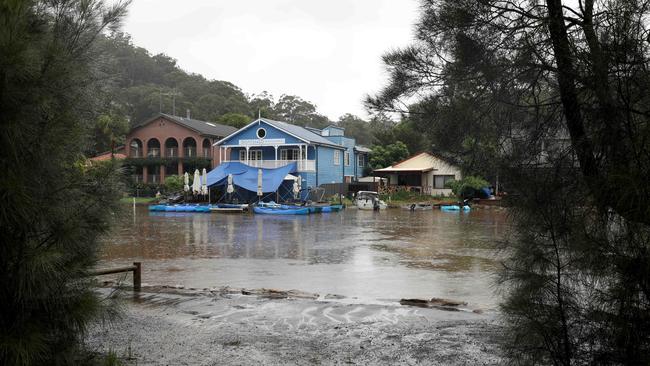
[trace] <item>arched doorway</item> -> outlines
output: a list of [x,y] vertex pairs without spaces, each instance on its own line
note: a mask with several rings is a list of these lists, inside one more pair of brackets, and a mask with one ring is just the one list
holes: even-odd
[[134,158],[138,158],[143,157],[143,149],[142,151],[143,146],[142,141],[136,138],[131,141],[129,148],[129,157]]
[[179,156],[178,145],[178,141],[174,138],[168,138],[165,142],[165,157],[167,157],[174,158]]
[[187,137],[183,142],[183,149],[184,157],[196,157],[197,155],[197,144],[195,139],[191,137]]
[[160,146],[160,142],[155,138],[153,138],[148,140],[147,145],[147,157],[151,157],[156,158],[161,156]]

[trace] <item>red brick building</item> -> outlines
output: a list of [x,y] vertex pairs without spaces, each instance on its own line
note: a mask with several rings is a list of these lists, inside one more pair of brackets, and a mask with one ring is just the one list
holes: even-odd
[[132,162],[135,182],[152,183],[162,183],[167,175],[181,175],[188,171],[192,175],[195,168],[213,168],[220,163],[218,152],[213,146],[215,142],[236,131],[236,128],[215,123],[168,115],[162,113],[133,127],[126,137],[125,152],[127,158]]

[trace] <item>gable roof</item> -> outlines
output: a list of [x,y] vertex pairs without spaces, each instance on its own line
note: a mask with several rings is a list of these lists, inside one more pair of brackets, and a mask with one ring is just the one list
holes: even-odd
[[376,172],[389,172],[412,171],[416,171],[425,172],[433,170],[438,170],[440,163],[451,165],[442,159],[437,157],[430,153],[426,152],[422,152],[385,168],[373,170]]
[[153,121],[161,117],[181,125],[204,135],[219,137],[227,136],[237,131],[235,127],[209,122],[176,116],[169,115],[161,112],[160,114],[134,126],[133,128],[136,128],[144,126]]
[[247,125],[225,137],[214,145],[218,145],[223,141],[227,140],[238,132],[246,129],[250,126],[256,123],[263,122],[308,143],[310,143],[344,149],[344,147],[335,143],[315,133],[304,127],[290,124],[286,122],[272,120],[265,118],[258,118]]

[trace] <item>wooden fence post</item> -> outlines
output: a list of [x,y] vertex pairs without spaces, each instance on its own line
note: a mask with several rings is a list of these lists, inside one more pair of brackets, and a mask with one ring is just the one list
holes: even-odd
[[141,289],[141,262],[135,262],[132,264],[136,267],[135,268],[133,272],[133,287],[134,291],[140,291]]

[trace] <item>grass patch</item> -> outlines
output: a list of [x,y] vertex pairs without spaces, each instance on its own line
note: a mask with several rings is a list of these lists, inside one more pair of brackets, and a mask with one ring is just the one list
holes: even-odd
[[[154,197],[136,197],[135,200],[136,204],[144,204],[156,202],[158,200]],[[129,204],[133,203],[133,197],[124,197],[120,199],[120,203],[127,203]]]

